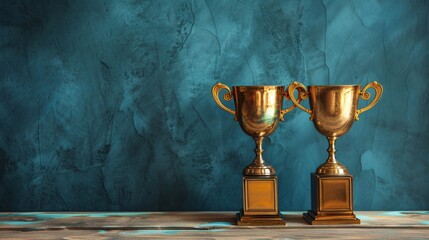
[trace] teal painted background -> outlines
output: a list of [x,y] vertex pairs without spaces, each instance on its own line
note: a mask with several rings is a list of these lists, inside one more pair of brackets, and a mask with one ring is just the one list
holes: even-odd
[[[0,1],[0,211],[90,210],[237,210],[242,206],[241,171],[253,158],[254,141],[243,133],[231,115],[221,110],[212,99],[210,89],[218,80],[228,85],[288,85],[295,79],[307,85],[326,84],[364,84],[376,80],[384,86],[384,93],[379,103],[371,110],[363,114],[350,131],[337,142],[337,158],[346,165],[354,176],[355,192],[354,202],[356,210],[421,210],[429,208],[428,165],[429,155],[429,1],[86,1],[10,1]],[[265,159],[276,168],[279,179],[279,202],[281,210],[307,210],[310,206],[310,175],[327,157],[327,140],[315,130],[306,113],[295,109],[279,126],[276,132],[264,141]]]

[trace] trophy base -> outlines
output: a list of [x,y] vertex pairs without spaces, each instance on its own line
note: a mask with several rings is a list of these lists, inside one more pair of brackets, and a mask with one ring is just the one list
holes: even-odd
[[282,226],[286,225],[286,221],[284,220],[284,216],[279,212],[275,215],[244,215],[243,210],[240,211],[240,212],[236,214],[237,225],[242,226],[263,226],[282,225]]
[[319,175],[314,173],[311,174],[312,204],[312,209],[305,213],[304,214],[304,219],[308,222],[313,225],[336,224],[360,224],[360,221],[353,212],[353,177],[350,175]]
[[325,225],[346,224],[360,224],[360,219],[357,218],[354,213],[350,214],[326,215],[319,215],[315,212],[311,210],[307,211],[309,212],[303,214],[304,219],[309,223],[313,225]]
[[243,176],[243,208],[237,215],[237,225],[251,226],[272,225],[286,225],[283,215],[278,211],[278,180],[276,176]]

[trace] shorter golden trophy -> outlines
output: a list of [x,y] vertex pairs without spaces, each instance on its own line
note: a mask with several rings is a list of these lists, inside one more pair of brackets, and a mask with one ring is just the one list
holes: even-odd
[[[316,172],[311,175],[312,201],[312,209],[304,214],[304,219],[312,224],[360,224],[360,221],[353,212],[353,178],[345,166],[338,162],[335,157],[335,141],[341,136],[348,132],[355,120],[359,120],[358,115],[373,107],[377,102],[381,96],[383,90],[381,85],[374,81],[368,84],[361,90],[359,85],[323,86],[309,86],[307,91],[299,92],[299,98],[302,99],[310,98],[310,110],[304,107],[294,98],[294,89],[305,89],[305,86],[297,82],[290,84],[287,91],[292,102],[298,107],[311,115],[310,119],[318,131],[327,137],[329,144],[328,152],[329,156],[326,162],[317,168]],[[375,96],[372,102],[363,109],[357,110],[359,95],[365,100],[370,100],[370,94],[366,91],[372,87],[375,91]]]
[[[278,182],[274,168],[266,164],[262,157],[263,150],[262,145],[264,138],[270,135],[276,128],[280,120],[283,120],[283,115],[295,108],[294,104],[288,109],[282,110],[283,98],[286,94],[283,86],[234,86],[232,93],[229,87],[221,83],[217,83],[212,89],[213,98],[222,109],[234,115],[234,120],[239,122],[241,128],[245,133],[253,138],[256,144],[255,152],[256,156],[252,163],[243,170],[243,208],[237,215],[237,225],[285,225],[285,221],[283,216],[278,209]],[[219,91],[223,89],[227,91],[223,98],[228,101],[234,98],[235,106],[235,111],[230,109],[223,105],[219,99]]]

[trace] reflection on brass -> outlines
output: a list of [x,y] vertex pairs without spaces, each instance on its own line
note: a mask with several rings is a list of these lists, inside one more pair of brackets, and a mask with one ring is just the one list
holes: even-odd
[[[262,145],[264,138],[274,132],[279,122],[284,120],[283,116],[295,108],[294,105],[286,109],[282,110],[283,98],[290,99],[285,91],[283,86],[234,86],[232,92],[229,87],[221,83],[218,83],[212,87],[212,95],[217,104],[224,110],[234,115],[234,120],[239,122],[240,127],[245,133],[253,138],[256,144],[255,153],[256,155],[252,163],[247,166],[243,171],[243,199],[244,209],[237,216],[237,223],[240,225],[270,225],[285,224],[283,217],[278,211],[277,194],[277,179],[274,168],[265,163],[262,157],[263,150]],[[222,89],[227,91],[224,95],[224,99],[228,101],[234,99],[235,106],[235,110],[230,109],[223,104],[219,98],[219,93]],[[299,97],[297,102],[302,101]],[[298,91],[303,91],[299,87]]]
[[[383,90],[381,85],[374,81],[368,84],[361,90],[359,85],[321,86],[308,86],[308,92],[303,84],[296,82],[290,84],[287,90],[291,100],[297,107],[310,114],[310,120],[312,120],[315,127],[320,133],[327,137],[329,145],[327,150],[329,154],[328,158],[325,163],[318,167],[312,179],[312,209],[306,214],[304,214],[306,220],[313,224],[330,224],[361,223],[353,213],[352,196],[352,177],[345,166],[337,161],[335,155],[335,141],[350,130],[354,121],[359,120],[358,115],[372,108],[377,103],[381,96]],[[366,101],[370,99],[369,87],[375,89],[375,97],[369,105],[361,109],[357,110],[359,96]],[[306,89],[302,91],[297,95],[302,99],[310,98],[310,106],[311,110],[304,107],[295,99],[294,92],[295,89]]]

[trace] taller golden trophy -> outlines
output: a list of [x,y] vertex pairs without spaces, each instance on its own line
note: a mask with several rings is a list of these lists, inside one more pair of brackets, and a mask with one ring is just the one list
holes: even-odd
[[[283,120],[283,115],[295,108],[294,105],[282,111],[283,97],[287,96],[283,86],[234,86],[232,92],[228,86],[218,83],[212,87],[213,97],[217,104],[224,110],[234,115],[234,120],[238,121],[241,128],[245,133],[253,138],[256,144],[255,151],[256,155],[252,163],[244,168],[242,180],[243,186],[243,209],[237,215],[237,225],[285,225],[285,221],[283,216],[278,209],[278,182],[274,168],[266,163],[262,157],[263,150],[262,145],[264,138],[274,132],[280,120]],[[219,99],[219,93],[223,88],[227,91],[223,98],[228,101],[234,99],[235,107],[235,111],[230,109],[221,103]]]
[[[359,120],[358,115],[373,107],[378,101],[382,94],[383,89],[381,85],[375,81],[368,84],[361,90],[359,85],[317,86],[309,86],[307,90],[299,93],[299,100],[303,99],[310,98],[310,110],[304,107],[294,98],[294,89],[306,89],[305,86],[297,82],[290,84],[287,91],[292,102],[298,107],[311,115],[310,120],[312,120],[316,129],[327,138],[329,145],[327,150],[329,154],[328,158],[325,163],[321,165],[317,168],[316,172],[311,174],[312,202],[312,209],[304,214],[304,219],[312,224],[360,224],[360,221],[353,212],[353,178],[345,166],[337,161],[335,155],[335,141],[341,136],[348,132],[355,120]],[[371,103],[362,109],[357,110],[359,96],[366,101],[370,99],[369,87],[375,89],[375,96]]]

